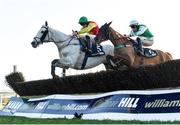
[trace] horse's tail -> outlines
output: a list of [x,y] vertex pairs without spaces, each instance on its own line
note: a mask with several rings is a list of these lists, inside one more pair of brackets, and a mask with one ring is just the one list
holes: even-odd
[[168,60],[172,60],[173,59],[172,55],[168,52],[165,52],[166,56],[167,61]]

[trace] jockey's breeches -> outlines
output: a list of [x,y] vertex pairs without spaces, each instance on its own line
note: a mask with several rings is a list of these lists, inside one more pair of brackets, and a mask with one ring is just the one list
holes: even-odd
[[143,46],[152,46],[154,42],[153,37],[149,38],[143,37],[139,37],[141,41]]

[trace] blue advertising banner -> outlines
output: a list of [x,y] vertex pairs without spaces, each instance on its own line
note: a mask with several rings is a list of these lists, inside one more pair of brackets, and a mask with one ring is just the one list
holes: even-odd
[[[133,119],[141,120],[141,119],[146,120],[150,119],[155,120],[180,120],[180,116],[177,116],[178,113],[180,113],[180,89],[172,90],[140,91],[119,91],[102,94],[94,95],[74,96],[72,95],[53,95],[41,98],[29,99],[22,98],[16,97],[11,98],[9,102],[0,113],[0,115],[24,116],[26,117],[49,118],[66,117],[73,118],[75,114],[82,114],[82,118],[87,119],[91,118],[98,119],[117,119],[121,120],[122,119],[126,120]],[[172,118],[173,115],[177,117]],[[140,119],[139,118],[139,117],[144,117]],[[168,116],[171,115],[171,118]]]

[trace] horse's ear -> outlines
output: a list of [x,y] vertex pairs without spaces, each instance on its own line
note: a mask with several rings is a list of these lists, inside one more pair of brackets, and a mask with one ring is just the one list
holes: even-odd
[[48,26],[48,22],[46,20],[45,22],[45,26]]
[[107,24],[109,26],[110,26],[112,22],[112,21]]

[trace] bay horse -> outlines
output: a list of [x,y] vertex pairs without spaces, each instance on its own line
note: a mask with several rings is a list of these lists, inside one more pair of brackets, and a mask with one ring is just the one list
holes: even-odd
[[135,50],[133,46],[133,42],[134,42],[130,37],[126,37],[122,35],[113,29],[110,25],[113,22],[108,23],[107,25],[107,23],[102,26],[99,31],[95,39],[97,44],[105,41],[108,40],[110,40],[113,44],[115,48],[114,55],[115,56],[110,59],[114,62],[114,66],[121,69],[121,66],[126,66],[126,69],[130,67],[136,67],[146,65],[153,65],[157,64],[170,60],[172,60],[172,57],[170,53],[161,51],[162,50],[155,50],[157,53],[158,54],[154,57],[145,57],[140,55],[135,52]]
[[[114,46],[110,44],[102,45],[97,45],[97,53],[100,55],[96,56],[92,55],[88,56],[86,52],[82,51],[80,42],[78,38],[70,35],[67,35],[64,33],[54,29],[48,26],[47,21],[40,29],[37,34],[34,38],[31,44],[34,48],[38,47],[41,44],[51,42],[55,43],[58,49],[60,59],[54,59],[51,64],[51,76],[52,74],[53,78],[57,78],[58,77],[55,73],[55,68],[58,67],[65,69],[71,68],[74,69],[82,70],[84,69],[88,69],[92,68],[101,64],[106,64],[106,56],[109,55],[114,55]],[[103,52],[103,54],[99,54],[99,52]]]

